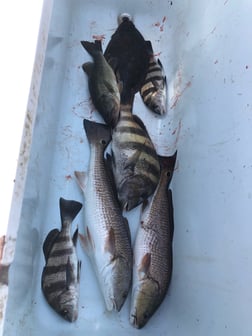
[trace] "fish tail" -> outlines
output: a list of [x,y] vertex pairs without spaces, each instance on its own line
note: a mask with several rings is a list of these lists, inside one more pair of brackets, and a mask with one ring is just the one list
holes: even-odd
[[82,204],[79,202],[72,200],[67,200],[61,197],[59,201],[60,209],[61,220],[63,224],[65,221],[69,221],[72,222],[82,208]]
[[84,118],[83,125],[89,142],[95,144],[102,143],[105,147],[110,142],[111,138],[111,131],[110,127],[104,124],[99,123],[85,119]]
[[168,172],[169,174],[169,180],[171,180],[175,166],[177,154],[177,151],[175,151],[175,153],[171,156],[162,156],[158,155],[159,159],[161,170],[164,170]]
[[92,42],[86,41],[81,41],[81,43],[84,48],[91,56],[95,57],[98,53],[102,52],[101,42],[99,41]]

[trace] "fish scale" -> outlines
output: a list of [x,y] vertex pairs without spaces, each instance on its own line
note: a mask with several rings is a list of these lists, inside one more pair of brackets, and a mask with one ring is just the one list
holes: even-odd
[[171,180],[176,158],[176,154],[171,157],[160,157],[161,167],[161,174],[159,182],[154,194],[148,203],[143,205],[140,220],[140,225],[138,229],[134,246],[133,278],[130,317],[130,321],[133,326],[141,329],[155,312],[162,302],[168,289],[172,272],[172,249],[173,227],[173,213],[171,193],[167,188]]
[[157,154],[154,146],[142,121],[136,116],[132,114],[132,104],[121,105],[119,120],[112,132],[112,142],[111,146],[112,156],[111,162],[119,200],[123,209],[130,210],[135,207],[150,196],[154,191],[158,182],[160,173],[160,168]]
[[88,175],[80,172],[75,172],[78,182],[84,193],[85,205],[85,220],[84,227],[85,231],[84,235],[80,235],[83,247],[90,258],[100,286],[100,288],[108,311],[115,310],[119,311],[125,302],[131,284],[132,272],[132,252],[130,234],[127,219],[123,217],[113,185],[112,177],[105,163],[104,156],[104,151],[111,139],[111,133],[110,128],[106,125],[86,120],[84,120],[84,126],[90,146],[90,154]]

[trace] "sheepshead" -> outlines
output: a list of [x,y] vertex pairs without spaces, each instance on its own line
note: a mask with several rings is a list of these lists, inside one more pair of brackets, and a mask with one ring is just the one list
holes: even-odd
[[115,72],[118,82],[120,82],[121,90],[121,103],[126,104],[131,103],[136,92],[138,92],[146,76],[149,63],[149,52],[145,41],[142,35],[131,20],[129,15],[123,13],[119,18],[119,26],[111,38],[104,52],[104,56]]
[[112,159],[107,155],[108,158],[111,162],[113,172],[119,200],[121,205],[124,210],[130,210],[138,205],[152,194],[157,186],[160,174],[160,166],[157,154],[153,144],[143,123],[140,118],[132,114],[132,105],[121,105],[120,115],[119,120],[116,126],[113,130],[112,135],[111,149]]
[[71,226],[72,222],[82,208],[82,204],[76,201],[66,200],[61,197],[59,201],[60,205],[61,223],[62,224],[61,231],[54,229],[50,231],[45,240],[43,246],[43,250],[46,262],[42,275],[42,291],[47,301],[52,308],[65,319],[70,322],[74,322],[78,316],[79,287],[80,271],[81,264],[77,257],[76,250],[76,244],[78,236],[78,230],[77,228],[72,238],[71,236]]
[[166,113],[167,109],[167,85],[166,78],[163,67],[160,60],[155,58],[153,51],[152,46],[150,41],[146,41],[146,43],[149,47],[150,57],[148,70],[144,81],[142,86],[140,90],[140,94],[146,106],[152,111],[157,114],[162,115]]
[[120,95],[118,87],[116,78],[114,72],[104,57],[102,52],[101,41],[95,41],[95,43],[90,42],[86,41],[81,41],[82,46],[85,48],[88,53],[92,56],[94,63],[90,62],[84,63],[82,67],[84,71],[88,76],[88,84],[91,97],[93,103],[95,107],[101,115],[106,123],[112,127],[116,125],[119,116],[120,100]]
[[176,157],[176,153],[171,157],[160,157],[161,167],[161,174],[159,183],[149,203],[142,207],[142,212],[134,246],[133,282],[132,287],[132,291],[130,315],[130,321],[133,326],[137,328],[141,328],[145,325],[161,304],[165,296],[169,286],[172,272],[172,250],[173,228],[173,211],[171,190],[167,190],[172,177]]
[[126,299],[131,285],[132,277],[132,253],[130,232],[127,219],[123,217],[116,195],[111,172],[109,172],[104,159],[104,152],[111,139],[111,133],[110,129],[107,125],[94,122],[88,120],[84,120],[84,127],[90,146],[90,158],[88,175],[78,172],[74,173],[84,193],[85,205],[85,235],[80,235],[82,244],[93,265],[105,302],[108,311],[115,310],[120,311]]

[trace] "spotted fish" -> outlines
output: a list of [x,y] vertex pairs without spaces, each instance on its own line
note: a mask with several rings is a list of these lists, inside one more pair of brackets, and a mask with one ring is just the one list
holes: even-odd
[[94,122],[84,119],[84,127],[90,146],[90,156],[88,173],[75,172],[75,175],[84,194],[85,206],[84,236],[80,234],[82,244],[91,261],[108,311],[114,310],[120,311],[127,297],[131,285],[132,275],[132,259],[133,259],[130,233],[127,220],[122,214],[113,184],[112,177],[108,170],[104,156],[104,152],[111,139],[111,130],[107,125]]
[[76,201],[67,200],[60,198],[59,202],[60,206],[61,222],[61,230],[54,229],[48,233],[43,245],[43,250],[46,262],[42,275],[42,290],[45,297],[50,306],[60,315],[69,322],[73,322],[77,319],[78,315],[79,288],[80,270],[81,264],[76,255],[76,245],[78,234],[78,230],[77,228],[72,238],[71,236],[71,224],[74,219],[82,208],[82,204]]
[[170,282],[172,271],[172,250],[173,228],[173,211],[171,190],[168,189],[173,173],[176,157],[176,153],[171,157],[160,157],[161,167],[161,174],[159,183],[151,199],[147,204],[143,205],[140,220],[140,224],[138,229],[134,246],[133,278],[130,317],[130,321],[133,326],[137,328],[141,328],[145,325],[161,304],[167,292]]
[[130,210],[137,206],[151,195],[157,186],[160,174],[160,167],[158,157],[155,148],[143,123],[137,116],[132,114],[132,107],[131,103],[126,105],[121,105],[120,115],[118,123],[112,132],[111,153],[113,158],[107,157],[111,162],[113,172],[119,200],[123,209]]
[[146,106],[152,111],[157,114],[162,115],[166,113],[167,109],[167,85],[166,78],[163,67],[160,60],[155,58],[153,51],[152,46],[150,41],[146,41],[146,43],[149,47],[150,57],[148,69],[145,79],[142,86],[140,90],[140,94]]

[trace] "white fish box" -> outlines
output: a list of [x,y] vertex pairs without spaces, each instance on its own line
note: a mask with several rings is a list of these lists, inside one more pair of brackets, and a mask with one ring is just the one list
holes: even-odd
[[[252,61],[252,26],[250,1],[209,0],[193,1],[103,0],[45,0],[30,95],[25,123],[8,230],[2,263],[11,263],[8,285],[1,285],[1,331],[3,336],[72,335],[147,335],[200,336],[205,335],[252,336],[252,240],[251,235],[252,213],[252,151],[248,149],[252,141]],[[56,314],[47,303],[41,290],[41,275],[45,263],[42,248],[45,237],[52,228],[60,228],[59,197],[83,202],[83,197],[74,177],[74,170],[87,170],[89,155],[89,147],[82,123],[83,118],[101,121],[100,117],[91,104],[86,77],[80,66],[90,58],[80,43],[81,39],[90,40],[100,37],[105,48],[117,26],[117,16],[124,12],[131,14],[135,24],[146,40],[150,40],[165,69],[168,86],[168,114],[161,118],[152,114],[144,105],[138,93],[135,100],[134,113],[142,118],[160,155],[170,155],[177,149],[177,163],[172,182],[175,223],[173,250],[173,272],[170,288],[162,305],[142,330],[136,330],[129,323],[129,297],[119,314],[107,312],[89,260],[78,243],[77,252],[82,262],[80,289],[79,317],[75,323],[69,323]],[[134,239],[139,218],[140,206],[127,214]],[[77,226],[83,233],[83,209],[73,223],[73,233]]]

